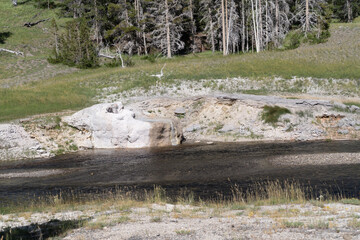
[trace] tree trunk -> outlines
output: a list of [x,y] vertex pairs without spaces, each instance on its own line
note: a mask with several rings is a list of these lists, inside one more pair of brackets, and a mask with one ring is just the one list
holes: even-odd
[[230,17],[228,22],[227,31],[226,48],[227,52],[225,53],[229,54],[229,45],[230,35],[230,31],[232,27],[232,12],[231,10]]
[[279,27],[280,20],[279,17],[279,5],[278,0],[276,0],[275,3],[275,24],[274,39],[274,43],[275,47],[278,47],[278,43]]
[[245,5],[244,0],[242,0],[242,50],[244,53],[245,49]]
[[[210,27],[211,37],[212,51],[214,54],[215,50],[215,41],[213,28],[213,24],[212,19],[210,19]],[[211,10],[212,9],[208,8],[209,16],[211,17]]]
[[165,0],[165,12],[166,16],[165,16],[167,37],[167,57],[170,58],[172,57],[171,48],[170,31],[169,15],[169,11],[168,2],[169,1]]
[[225,0],[221,0],[221,4],[222,16],[222,35],[223,55],[226,55],[226,31],[225,18],[224,1]]
[[306,7],[305,12],[305,34],[310,31],[310,27],[309,12],[309,0],[305,0],[305,6],[306,4],[305,9]]
[[[255,44],[257,53],[258,52],[260,51],[259,41],[258,28],[259,30],[258,15],[258,11],[257,4],[256,0],[255,1],[255,9],[254,6],[254,0],[251,0],[252,10],[253,28],[253,38],[255,38]],[[253,40],[252,42],[252,49],[253,47]]]
[[352,22],[352,7],[350,1],[351,0],[346,0],[346,5],[348,18],[348,22]]
[[98,15],[97,0],[94,0],[94,4],[95,18],[95,37],[97,45],[97,49],[98,48],[100,44],[99,29],[98,19]]
[[127,3],[126,0],[124,1],[125,5],[125,11],[124,9],[125,15],[125,19],[126,27],[130,26],[129,25],[129,19],[127,7]]
[[143,37],[144,47],[145,55],[148,55],[147,49],[146,36],[144,31],[143,33]]
[[258,0],[259,5],[259,9],[258,13],[259,11],[258,18],[259,24],[258,33],[259,45],[261,51],[263,48],[263,40],[262,42],[263,31],[262,14],[262,0]]
[[193,40],[192,46],[193,44],[192,49],[193,53],[197,52],[196,51],[195,35],[196,35],[195,25],[193,13],[193,5],[192,0],[190,0],[189,8],[190,12],[191,28],[192,42]]
[[[269,27],[268,18],[268,0],[265,0],[265,26],[266,24],[265,29],[266,33],[264,34],[266,34],[265,39],[266,44],[270,43],[269,42],[269,30],[268,25]],[[267,48],[268,50],[268,47]]]
[[226,33],[225,31],[226,35],[226,47],[225,51],[227,56],[228,54],[228,46],[229,30],[229,25],[228,10],[228,0],[225,0],[225,7],[224,5],[225,11],[225,25],[226,23],[225,29]]
[[57,30],[56,29],[54,34],[55,40],[55,50],[57,57],[59,55],[58,36]]
[[247,24],[245,25],[246,27],[246,52],[249,52],[249,28]]
[[[135,6],[134,6],[136,14],[136,26],[140,29],[142,29],[140,25],[140,5],[139,0],[135,0]],[[142,32],[144,31],[139,32],[141,31],[136,31],[137,40],[138,39],[140,40],[142,36]],[[139,56],[141,53],[141,47],[139,44],[137,52]],[[145,43],[144,45],[144,50],[145,48]]]

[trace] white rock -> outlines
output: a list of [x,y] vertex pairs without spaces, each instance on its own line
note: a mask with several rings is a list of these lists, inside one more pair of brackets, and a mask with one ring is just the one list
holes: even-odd
[[89,138],[93,148],[138,148],[154,146],[163,146],[177,144],[180,142],[181,136],[173,126],[172,122],[168,120],[160,120],[136,119],[133,110],[125,109],[122,104],[123,103],[112,103],[98,104],[80,111],[68,117],[64,117],[62,120],[68,124],[84,132],[89,132],[90,136]]
[[37,140],[31,138],[29,134],[25,131],[23,127],[18,125],[12,124],[0,124],[0,160],[9,160],[14,159],[29,158],[38,157],[41,155],[36,151],[42,147]]

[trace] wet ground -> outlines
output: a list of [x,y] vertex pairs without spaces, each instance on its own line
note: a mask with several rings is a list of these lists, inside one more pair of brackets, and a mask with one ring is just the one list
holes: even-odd
[[[117,150],[96,150],[80,152],[74,154],[64,155],[49,159],[5,162],[0,165],[0,198],[2,205],[30,197],[52,194],[60,192],[83,193],[99,193],[111,191],[118,188],[130,191],[136,191],[153,188],[154,184],[163,186],[170,195],[176,195],[185,188],[190,191],[194,192],[195,197],[212,198],[219,196],[227,196],[231,194],[231,186],[236,185],[245,190],[255,182],[260,182],[270,180],[294,180],[307,187],[311,187],[314,194],[327,191],[331,194],[339,194],[349,197],[359,197],[360,182],[360,141],[331,141],[327,142],[258,143],[222,143],[210,145],[185,145],[168,148]],[[300,159],[305,158],[311,154],[318,156],[319,160],[334,153],[339,158],[336,163],[316,165],[316,159],[313,164],[296,165],[290,164],[278,165],[277,161]],[[350,153],[359,153],[359,157],[355,161],[342,163],[342,157]]]

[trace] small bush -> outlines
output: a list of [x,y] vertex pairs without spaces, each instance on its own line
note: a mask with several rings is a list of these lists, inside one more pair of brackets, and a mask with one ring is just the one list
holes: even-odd
[[121,60],[117,58],[112,59],[111,61],[104,64],[106,67],[120,67],[121,65]]
[[78,150],[78,146],[75,144],[71,144],[69,147],[69,149],[73,151],[77,151]]
[[288,33],[284,41],[283,48],[286,50],[295,49],[299,47],[304,36],[304,34],[302,32],[298,31],[292,31]]
[[5,44],[6,39],[10,37],[12,34],[11,32],[0,32],[0,44]]
[[330,36],[330,31],[328,30],[324,30],[323,32],[322,30],[320,34],[319,34],[315,32],[311,33],[308,33],[306,38],[305,41],[305,42],[309,42],[311,44],[317,44],[326,42]]
[[135,63],[132,58],[133,57],[127,56],[125,57],[124,58],[124,65],[127,67],[131,67],[135,66]]
[[267,105],[263,107],[263,111],[261,116],[262,120],[266,123],[269,123],[275,125],[278,121],[279,117],[284,114],[291,113],[287,108],[285,108],[277,106],[269,106]]
[[146,60],[150,62],[151,63],[155,63],[157,58],[158,57],[154,54],[150,54],[148,55],[147,55],[141,58],[142,60]]

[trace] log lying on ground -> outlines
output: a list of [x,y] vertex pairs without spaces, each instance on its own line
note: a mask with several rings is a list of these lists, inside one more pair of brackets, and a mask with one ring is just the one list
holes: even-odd
[[99,57],[103,57],[111,59],[114,59],[116,57],[114,56],[108,55],[100,53],[99,52]]
[[23,57],[24,53],[23,52],[10,50],[8,49],[0,48],[0,52],[2,52],[2,51],[14,54],[18,55],[22,55]]
[[29,27],[29,28],[38,24],[42,22],[44,22],[50,19],[50,18],[46,19],[43,19],[36,22],[26,22],[24,25],[24,26]]

